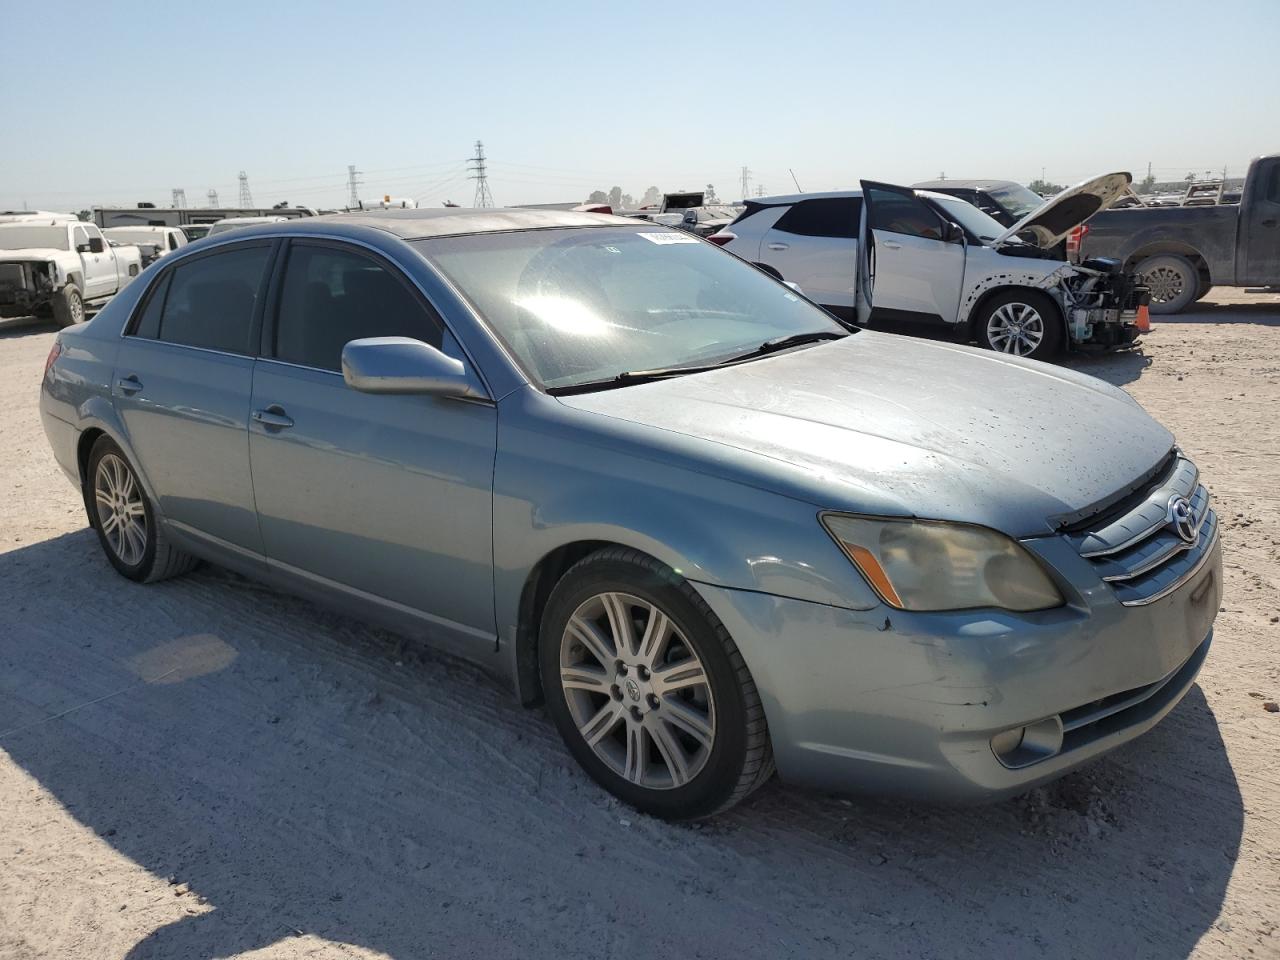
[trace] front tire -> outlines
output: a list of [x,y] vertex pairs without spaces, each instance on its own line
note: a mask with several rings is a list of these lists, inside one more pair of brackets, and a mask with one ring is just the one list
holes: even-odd
[[136,472],[119,446],[104,434],[97,439],[90,453],[84,487],[84,497],[90,523],[98,535],[101,546],[109,561],[122,576],[138,582],[155,582],[187,572],[195,566],[196,559],[172,546],[158,523],[150,501],[137,476]]
[[709,816],[735,805],[766,781],[773,771],[772,753],[760,697],[745,662],[723,625],[689,583],[645,554],[624,548],[609,548],[588,556],[569,570],[553,590],[542,618],[539,647],[541,677],[548,710],[571,754],[594,780],[619,798],[644,812],[668,819],[690,819]]
[[69,283],[53,297],[52,311],[55,322],[61,329],[85,321],[85,311],[83,298],[78,288],[73,283]]
[[1149,312],[1154,315],[1175,314],[1183,310],[1198,298],[1201,288],[1201,280],[1198,270],[1187,257],[1171,254],[1166,254],[1147,258],[1139,263],[1134,270],[1150,290]]
[[1039,360],[1050,360],[1061,350],[1063,338],[1063,323],[1057,306],[1047,295],[1034,291],[1013,290],[991,297],[983,303],[974,319],[974,326],[978,342],[992,351]]

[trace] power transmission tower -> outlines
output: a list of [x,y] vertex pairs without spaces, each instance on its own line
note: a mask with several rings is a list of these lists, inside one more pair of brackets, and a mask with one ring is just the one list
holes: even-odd
[[184,188],[174,188],[172,191],[172,204],[175,209],[186,209],[186,204],[185,192]]
[[207,193],[208,203],[209,207],[215,209],[219,207],[218,195],[216,189],[210,189]]
[[247,174],[243,169],[239,174],[239,204],[241,208],[253,208],[253,201],[249,186]]
[[349,207],[354,208],[359,208],[360,204],[358,193],[358,187],[364,182],[359,179],[361,172],[356,170],[354,164],[348,166]]
[[756,197],[763,197],[765,194],[765,188],[763,184],[757,184],[756,191]]
[[486,208],[495,206],[494,201],[487,182],[486,161],[482,142],[477,140],[475,144],[475,156],[469,159],[469,179],[477,180],[473,206],[479,208]]
[[742,198],[750,197],[750,184],[752,173],[745,164],[741,169]]

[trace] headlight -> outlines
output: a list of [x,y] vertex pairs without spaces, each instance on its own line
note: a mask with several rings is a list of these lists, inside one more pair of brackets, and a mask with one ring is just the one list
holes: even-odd
[[826,513],[821,522],[884,602],[900,609],[915,611],[938,611],[993,607],[1016,611],[1030,611],[1060,606],[1065,600],[1031,553],[1010,538],[984,527],[933,521],[881,520]]

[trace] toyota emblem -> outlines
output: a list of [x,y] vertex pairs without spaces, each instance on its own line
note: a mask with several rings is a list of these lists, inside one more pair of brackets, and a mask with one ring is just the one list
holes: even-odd
[[1167,511],[1167,523],[1186,544],[1194,544],[1198,536],[1198,531],[1196,527],[1191,503],[1187,497],[1181,495],[1172,497],[1169,501]]

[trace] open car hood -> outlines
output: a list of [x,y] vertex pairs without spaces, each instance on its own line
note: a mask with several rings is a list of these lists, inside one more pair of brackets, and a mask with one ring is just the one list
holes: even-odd
[[993,241],[993,246],[998,247],[1007,243],[1021,233],[1030,232],[1034,237],[1034,244],[1043,249],[1051,248],[1062,241],[1071,230],[1083,223],[1094,214],[1111,206],[1125,195],[1133,177],[1129,172],[1115,172],[1094,177],[1069,188],[1050,199],[1015,223]]

